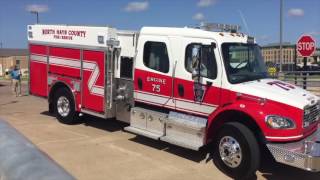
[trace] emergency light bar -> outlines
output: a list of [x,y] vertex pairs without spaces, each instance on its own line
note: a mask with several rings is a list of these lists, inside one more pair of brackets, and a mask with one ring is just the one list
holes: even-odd
[[255,41],[254,37],[250,36],[248,36],[247,41],[248,44],[254,44],[255,42]]
[[200,29],[202,29],[210,31],[228,32],[236,33],[237,32],[242,28],[238,25],[224,24],[214,23],[201,23],[200,25]]

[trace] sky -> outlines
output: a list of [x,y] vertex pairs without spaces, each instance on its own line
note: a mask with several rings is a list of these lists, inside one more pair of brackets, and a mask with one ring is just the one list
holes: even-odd
[[[201,22],[210,22],[230,24],[236,24],[241,26],[241,31],[255,37],[258,43],[262,45],[279,42],[279,0],[0,0],[0,42],[4,48],[27,48],[27,32],[26,28],[28,24],[34,24],[36,21],[36,16],[29,11],[36,10],[40,12],[40,23],[47,24],[91,25],[102,26],[111,26],[119,29],[138,30],[144,26],[161,26],[176,27],[193,26],[197,25]],[[316,39],[318,48],[320,45],[320,0],[283,0],[284,42],[288,42],[295,43],[302,34],[311,34]]]

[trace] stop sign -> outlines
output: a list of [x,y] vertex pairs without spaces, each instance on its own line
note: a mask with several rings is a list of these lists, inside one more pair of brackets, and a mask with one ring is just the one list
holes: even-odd
[[316,43],[314,39],[313,40],[312,36],[308,35],[304,35],[302,36],[301,36],[297,42],[297,50],[300,55],[300,56],[307,57],[311,56],[315,51],[316,47]]

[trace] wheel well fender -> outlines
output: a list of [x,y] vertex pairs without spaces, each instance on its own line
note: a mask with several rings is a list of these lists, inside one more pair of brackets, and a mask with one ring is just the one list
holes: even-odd
[[67,89],[72,95],[74,101],[75,99],[74,93],[73,95],[71,88],[65,83],[60,81],[58,81],[54,83],[50,89],[49,96],[48,95],[49,109],[50,109],[53,103],[55,94],[56,93],[58,89],[64,88]]
[[244,112],[237,110],[226,110],[221,112],[212,119],[208,125],[207,132],[207,143],[210,143],[215,137],[219,131],[220,128],[227,122],[238,122],[244,125],[250,129],[254,134],[257,139],[259,144],[265,144],[266,140],[264,135],[263,132],[259,126],[251,116],[245,112]]

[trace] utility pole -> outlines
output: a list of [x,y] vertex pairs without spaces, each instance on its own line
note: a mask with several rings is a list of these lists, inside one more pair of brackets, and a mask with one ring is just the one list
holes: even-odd
[[295,85],[297,85],[297,71],[296,73],[297,69],[297,46],[295,43],[294,50],[294,70],[293,68],[294,73]]
[[283,55],[282,48],[283,38],[282,40],[283,36],[282,38],[283,32],[283,0],[280,0],[280,74],[282,71],[282,67]]
[[31,14],[35,14],[36,16],[36,21],[38,25],[39,23],[39,12],[37,11],[30,11]]

